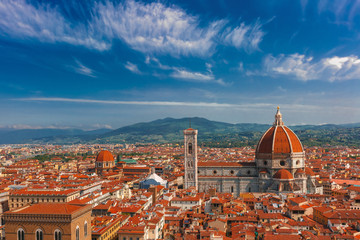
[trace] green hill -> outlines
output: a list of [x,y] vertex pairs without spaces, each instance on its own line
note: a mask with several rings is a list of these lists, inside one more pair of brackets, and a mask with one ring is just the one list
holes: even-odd
[[[270,126],[266,124],[259,124],[245,123],[233,124],[209,120],[204,118],[194,117],[192,118],[183,118],[179,119],[169,118],[135,124],[114,130],[102,129],[94,131],[86,131],[75,129],[32,129],[30,130],[0,131],[0,143],[41,143],[69,144],[76,143],[182,143],[183,139],[183,130],[189,127],[191,121],[191,127],[199,131],[198,137],[199,143],[204,146],[219,147],[228,147],[251,146],[256,145],[262,135]],[[298,136],[305,146],[325,146],[329,145],[360,146],[360,123],[337,125],[333,124],[317,125],[307,125],[289,126]]]

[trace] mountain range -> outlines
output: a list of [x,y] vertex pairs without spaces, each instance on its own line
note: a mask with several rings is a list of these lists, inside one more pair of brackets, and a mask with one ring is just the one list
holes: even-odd
[[[200,143],[209,146],[221,146],[219,147],[254,145],[259,140],[261,135],[271,126],[267,124],[245,123],[232,124],[223,122],[213,121],[204,118],[195,117],[191,118],[183,118],[179,119],[169,118],[161,119],[149,122],[138,123],[113,130],[109,129],[99,129],[91,131],[86,131],[79,129],[24,129],[20,130],[0,129],[0,144],[24,144],[22,143],[43,144],[47,143],[58,144],[89,143],[178,143],[182,141],[183,137],[182,130],[191,127],[199,131],[198,138]],[[299,137],[302,142],[306,145],[357,145],[360,141],[360,123],[336,125],[334,124],[316,125],[299,125],[290,127]]]

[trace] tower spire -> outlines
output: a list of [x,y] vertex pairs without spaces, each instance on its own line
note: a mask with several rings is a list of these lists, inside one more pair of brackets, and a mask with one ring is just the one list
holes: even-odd
[[282,116],[281,111],[280,113],[280,108],[278,105],[277,110],[277,111],[275,115],[275,119],[274,126],[276,126],[283,125]]

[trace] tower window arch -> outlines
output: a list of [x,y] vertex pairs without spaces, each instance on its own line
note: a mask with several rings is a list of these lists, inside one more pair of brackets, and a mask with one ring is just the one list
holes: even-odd
[[87,237],[88,233],[88,225],[87,221],[85,221],[84,226],[84,236]]
[[21,227],[19,230],[18,228],[17,235],[17,239],[20,240],[25,240],[25,234],[24,236],[25,233],[23,229]]
[[41,229],[37,229],[39,230],[36,230],[35,235],[35,239],[38,240],[43,240],[43,231]]
[[60,230],[58,228],[56,231],[55,229],[54,236],[54,240],[62,240],[62,234]]
[[76,237],[76,240],[80,240],[80,229],[78,225],[76,228],[76,235],[75,233]]
[[193,153],[193,148],[192,143],[189,143],[188,146],[188,153],[191,154]]

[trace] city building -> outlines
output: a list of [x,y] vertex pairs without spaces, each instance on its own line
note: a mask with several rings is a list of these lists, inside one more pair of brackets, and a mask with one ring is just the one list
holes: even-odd
[[4,213],[5,225],[5,235],[7,240],[23,240],[27,239],[44,240],[91,240],[91,205],[62,203],[40,203],[9,211]]
[[305,168],[305,153],[302,144],[294,132],[284,125],[279,107],[278,107],[273,125],[265,132],[258,142],[255,154],[255,162],[243,162],[197,161],[197,130],[191,129],[184,130],[185,158],[184,162],[185,168],[185,189],[194,186],[201,192],[206,192],[213,187],[219,192],[225,192],[237,195],[243,192],[262,192],[285,193],[317,193],[322,194],[322,187],[311,172]]
[[9,206],[10,210],[35,203],[64,203],[69,202],[79,197],[80,197],[80,190],[74,189],[70,189],[57,191],[53,190],[34,190],[23,189],[19,190],[15,190],[9,193]]

